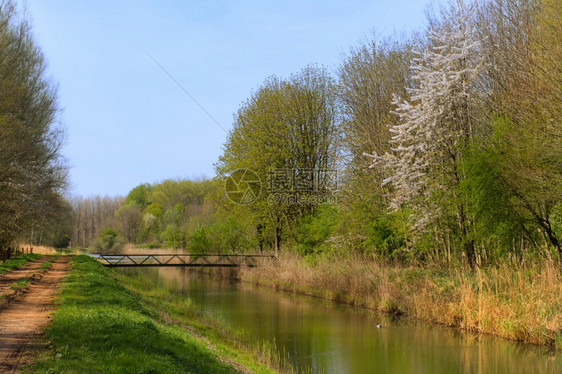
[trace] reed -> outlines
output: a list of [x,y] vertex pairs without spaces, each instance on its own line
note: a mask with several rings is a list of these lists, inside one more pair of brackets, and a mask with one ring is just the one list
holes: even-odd
[[562,350],[562,273],[557,265],[547,261],[521,267],[504,265],[474,270],[459,269],[424,268],[391,264],[360,256],[323,257],[304,259],[293,253],[283,253],[277,262],[265,261],[259,267],[242,269],[239,276],[244,281],[281,290],[314,296],[400,315],[405,315],[465,330],[493,335],[514,340],[549,346]]

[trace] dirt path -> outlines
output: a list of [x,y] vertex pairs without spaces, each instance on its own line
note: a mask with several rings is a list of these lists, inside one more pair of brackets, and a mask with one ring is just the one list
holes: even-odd
[[58,285],[65,275],[69,267],[68,262],[70,258],[66,256],[61,256],[36,284],[32,284],[27,292],[11,302],[7,307],[0,311],[0,373],[8,373],[15,372],[22,363],[26,350],[30,348],[30,343],[38,338],[43,331],[53,310],[52,302]]
[[38,272],[42,264],[50,259],[48,256],[43,256],[43,257],[35,261],[30,262],[17,269],[8,272],[0,275],[0,295],[8,291],[11,284],[18,281],[29,277],[34,274]]

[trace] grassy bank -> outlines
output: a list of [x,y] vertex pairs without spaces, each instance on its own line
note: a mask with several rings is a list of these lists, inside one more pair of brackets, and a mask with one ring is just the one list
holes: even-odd
[[233,330],[225,326],[223,322],[202,313],[200,307],[184,295],[161,288],[151,280],[140,275],[128,275],[116,274],[119,281],[134,293],[141,295],[143,303],[146,303],[149,308],[156,310],[166,320],[178,323],[193,334],[202,338],[222,357],[226,357],[240,363],[252,373],[293,372],[279,355],[274,345],[263,342],[254,342],[244,336],[243,332]]
[[416,267],[404,267],[377,263],[367,258],[317,258],[307,261],[295,255],[287,253],[280,256],[279,263],[265,263],[260,267],[244,269],[241,273],[242,280],[286,291],[296,292],[387,312],[409,316],[471,331],[489,334],[519,341],[551,346],[558,350],[562,350],[562,272],[553,265],[545,263],[516,269],[506,266],[478,270],[471,272],[464,270],[423,269]]
[[[72,259],[72,270],[65,281],[57,301],[57,307],[46,333],[50,349],[40,354],[35,364],[26,368],[27,372],[74,373],[94,372],[115,373],[232,373],[244,371],[244,367],[230,359],[227,355],[219,355],[222,351],[209,345],[205,335],[197,336],[175,321],[163,318],[156,308],[144,301],[139,295],[122,285],[115,277],[113,272],[104,268],[88,256],[77,256]],[[231,357],[238,353],[233,349]],[[212,329],[207,328],[212,336]],[[259,364],[255,363],[256,368],[260,368]]]
[[9,259],[4,263],[0,262],[0,274],[16,269],[22,266],[31,261],[33,261],[41,257],[41,254],[26,254],[24,255]]

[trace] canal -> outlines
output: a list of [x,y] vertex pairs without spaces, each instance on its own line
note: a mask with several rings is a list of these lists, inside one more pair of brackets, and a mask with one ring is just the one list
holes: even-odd
[[125,273],[139,273],[153,281],[155,285],[191,298],[202,312],[214,318],[218,318],[233,329],[242,330],[253,340],[274,343],[281,354],[285,355],[294,368],[329,373],[432,373],[562,373],[562,358],[545,348],[512,342],[493,337],[470,334],[424,322],[392,317],[371,311],[311,298],[278,292],[238,282],[216,279],[192,269],[172,268],[121,269]]

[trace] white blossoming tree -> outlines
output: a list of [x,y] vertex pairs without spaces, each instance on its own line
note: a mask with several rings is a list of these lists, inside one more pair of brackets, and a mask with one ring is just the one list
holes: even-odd
[[389,169],[389,177],[382,183],[394,186],[389,208],[394,211],[406,205],[412,208],[411,223],[413,231],[418,233],[426,229],[430,223],[451,214],[455,216],[455,230],[463,243],[470,265],[474,264],[474,245],[467,238],[469,224],[465,208],[458,198],[458,189],[463,177],[460,165],[463,150],[475,135],[477,128],[474,109],[479,101],[478,78],[482,69],[483,60],[479,49],[480,43],[476,35],[473,21],[475,5],[459,0],[441,11],[441,21],[431,23],[428,33],[428,48],[417,53],[411,65],[415,86],[409,89],[410,101],[396,97],[394,102],[396,106],[395,114],[399,116],[399,124],[390,127],[392,151],[383,155],[373,154],[373,166]]

